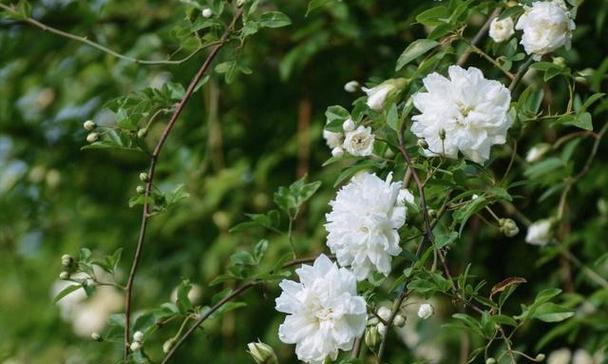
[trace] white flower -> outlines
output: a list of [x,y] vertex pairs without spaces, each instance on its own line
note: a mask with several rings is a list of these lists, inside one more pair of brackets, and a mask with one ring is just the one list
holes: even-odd
[[511,17],[508,17],[501,20],[498,18],[494,18],[491,23],[489,31],[489,35],[494,41],[498,43],[503,42],[509,39],[514,33],[514,23]]
[[575,24],[562,0],[556,0],[552,1],[538,1],[533,3],[531,7],[526,7],[526,11],[519,19],[516,25],[516,30],[523,30],[523,35],[520,42],[524,47],[527,54],[532,55],[535,60],[539,60],[542,56],[555,50],[563,46],[569,47],[571,42],[572,32],[575,28]]
[[525,240],[528,243],[535,245],[543,246],[547,244],[551,240],[552,236],[552,219],[544,219],[535,222],[529,226]]
[[136,352],[140,350],[141,348],[141,343],[136,341],[130,344],[130,349],[132,352]]
[[427,319],[431,317],[433,315],[434,311],[433,307],[429,304],[427,303],[423,303],[425,304],[420,305],[419,310],[418,308],[417,316],[422,319]]
[[205,18],[209,18],[213,16],[213,12],[210,8],[206,8],[202,10],[202,16]]
[[400,79],[390,79],[372,88],[368,88],[362,87],[362,90],[368,95],[367,104],[371,109],[381,112],[387,99],[402,87],[406,80]]
[[407,208],[399,204],[397,200],[401,186],[401,182],[392,183],[392,174],[384,181],[373,174],[365,172],[357,175],[337,193],[336,199],[330,202],[332,210],[326,217],[328,222],[325,226],[328,232],[327,245],[336,256],[340,266],[350,266],[358,280],[366,279],[373,271],[378,271],[386,275],[390,273],[392,256],[398,255],[402,250],[399,244],[399,239],[398,229],[402,227],[406,219]]
[[367,156],[372,154],[374,141],[375,137],[370,127],[365,127],[361,125],[353,131],[346,133],[345,139],[343,144],[343,148],[350,154],[354,156]]
[[138,342],[142,342],[144,337],[144,336],[143,332],[139,331],[136,331],[133,335],[133,340]]
[[528,152],[526,156],[526,161],[530,163],[536,162],[542,158],[542,156],[548,152],[551,146],[549,144],[545,143],[541,143],[532,147]]
[[471,67],[466,70],[458,66],[450,66],[449,71],[449,79],[436,73],[432,73],[424,78],[423,82],[427,92],[419,92],[413,96],[414,106],[422,113],[413,117],[414,122],[411,129],[414,134],[420,138],[424,138],[429,147],[423,151],[428,157],[442,154],[450,158],[458,158],[458,150],[467,158],[477,163],[481,163],[488,159],[492,145],[505,143],[507,131],[513,122],[508,113],[511,97],[509,90],[496,80],[487,80],[479,69]]
[[562,348],[552,352],[549,356],[547,360],[547,364],[569,364],[572,355],[570,350],[566,348]]
[[364,334],[367,314],[365,300],[356,294],[356,278],[349,270],[339,267],[324,255],[320,255],[315,261],[313,265],[304,265],[296,271],[301,283],[289,280],[283,280],[279,285],[283,292],[276,300],[276,310],[288,314],[279,328],[279,337],[282,342],[290,344],[296,344],[296,354],[299,360],[309,363],[320,364],[328,357],[335,361],[339,350],[347,351],[352,349],[354,340]]
[[348,82],[344,85],[344,89],[346,92],[353,93],[357,91],[359,89],[360,85],[357,81],[353,80]]
[[594,358],[585,350],[583,349],[579,349],[575,351],[575,352],[572,359],[572,364],[593,364],[595,363]]
[[406,203],[413,204],[415,202],[413,194],[407,189],[406,190],[405,188],[400,190],[397,199],[397,203],[400,205],[405,205]]
[[334,132],[324,129],[323,132],[323,138],[325,139],[326,143],[330,149],[333,149],[341,146],[344,140],[344,136],[342,133],[338,133]]
[[351,118],[347,118],[349,119],[345,120],[342,126],[344,131],[347,132],[351,132],[355,130],[356,126],[354,122]]

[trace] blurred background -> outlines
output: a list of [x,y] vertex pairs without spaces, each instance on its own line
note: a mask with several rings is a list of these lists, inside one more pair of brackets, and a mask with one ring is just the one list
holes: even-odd
[[[326,106],[338,104],[348,107],[357,96],[343,91],[347,81],[393,78],[395,60],[411,40],[426,36],[428,30],[415,23],[415,15],[440,1],[365,0],[335,1],[306,15],[307,1],[279,0],[260,4],[289,14],[292,26],[259,31],[241,51],[252,75],[241,74],[230,84],[217,72],[189,103],[159,160],[158,179],[161,190],[183,184],[190,197],[152,220],[136,287],[135,308],[151,308],[171,300],[171,293],[184,277],[197,286],[191,298],[206,305],[223,286],[207,287],[210,281],[223,272],[231,254],[241,247],[249,248],[263,236],[271,240],[267,259],[272,260],[289,250],[285,237],[248,229],[229,234],[229,228],[246,219],[245,213],[261,213],[273,208],[272,193],[304,175],[324,183],[296,222],[295,245],[303,257],[324,251],[324,215],[336,191],[332,186],[343,165],[320,166],[331,156],[321,137]],[[77,255],[82,246],[101,256],[124,247],[120,269],[124,283],[136,241],[141,209],[127,206],[139,183],[138,174],[147,167],[147,157],[132,153],[101,150],[81,150],[87,133],[81,124],[90,118],[102,126],[113,123],[114,115],[103,105],[111,99],[170,81],[186,85],[204,58],[202,53],[179,65],[146,66],[120,59],[5,17],[0,19],[0,363],[117,363],[121,344],[97,343],[89,338],[92,331],[103,331],[107,317],[122,310],[122,297],[111,288],[101,289],[91,298],[71,296],[57,305],[51,299],[60,288],[61,255]],[[510,240],[475,217],[449,259],[455,271],[462,271],[470,261],[473,274],[493,284],[509,276],[523,276],[530,282],[519,289],[513,304],[529,302],[541,288],[559,287],[568,292],[578,315],[538,349],[547,353],[561,348],[593,354],[608,343],[608,295],[555,257],[523,242],[525,231]],[[45,0],[33,2],[33,17],[53,27],[87,37],[133,58],[164,59],[181,48],[177,37],[185,17],[185,5],[179,1]],[[251,363],[244,345],[259,338],[275,347],[283,363],[296,363],[292,347],[280,344],[275,331],[283,318],[273,310],[276,286],[251,291],[243,298],[249,305],[210,322],[185,347],[175,362]],[[587,177],[577,187],[572,203],[571,251],[606,277],[606,234],[608,230],[608,145],[604,142]],[[453,309],[449,301],[436,303],[440,309],[435,322],[413,323],[389,347],[394,362],[458,363],[464,346],[475,347],[454,330],[441,329],[441,317],[448,317]],[[608,1],[586,0],[578,12],[572,50],[559,53],[574,70],[590,69],[596,78],[585,87],[605,90],[604,75],[608,69],[607,27]],[[516,204],[532,219],[543,218],[557,203],[554,197],[536,202],[546,186],[522,186]],[[539,141],[552,142],[563,132],[545,122],[521,140],[515,174],[522,175],[525,151]],[[515,341],[524,344],[518,349],[534,351],[542,335],[555,326],[539,323],[525,329]],[[566,85],[556,80],[543,103],[547,106],[567,101]],[[152,357],[161,356],[161,346],[176,326],[147,343]],[[584,161],[589,144],[580,143],[571,163]],[[485,18],[474,14],[466,34],[473,34]],[[509,160],[508,147],[493,149],[503,165]],[[156,123],[149,133],[150,144],[156,140],[164,123]],[[555,170],[554,181],[564,179],[566,171]],[[484,64],[480,58],[472,55],[469,64]],[[605,123],[606,113],[600,110],[598,125]]]

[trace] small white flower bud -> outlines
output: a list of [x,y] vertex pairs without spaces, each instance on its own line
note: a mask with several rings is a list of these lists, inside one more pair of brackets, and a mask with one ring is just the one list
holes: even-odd
[[95,122],[91,120],[88,120],[83,123],[83,128],[88,131],[91,131],[95,129],[96,127],[97,126]]
[[381,322],[376,326],[378,334],[382,337],[384,337],[386,332],[386,325]]
[[349,118],[345,120],[342,126],[344,131],[346,132],[350,132],[355,130],[356,126],[354,122],[351,118]]
[[426,140],[422,138],[417,141],[417,145],[421,148],[424,149],[428,149],[429,146]]
[[564,58],[562,57],[554,57],[553,60],[553,64],[563,67],[566,65],[566,62]]
[[402,327],[405,325],[406,321],[405,316],[404,318],[401,314],[397,314],[394,319],[393,324],[397,327]]
[[139,175],[139,177],[140,181],[145,182],[147,182],[149,178],[148,174],[145,172],[141,172]]
[[422,319],[427,319],[431,317],[434,313],[434,309],[433,308],[430,304],[426,303],[422,304],[422,306],[421,304],[417,313],[418,317]]
[[518,234],[519,233],[519,229],[517,225],[512,219],[508,218],[503,218],[499,220],[500,231],[507,237],[512,237]]
[[344,149],[341,147],[335,147],[337,148],[333,148],[331,152],[332,156],[338,158],[343,156],[344,154]]
[[367,321],[367,325],[370,326],[374,326],[378,324],[379,323],[379,319],[375,316],[370,316]]
[[91,338],[92,340],[100,342],[103,341],[103,340],[100,335],[100,334],[96,332],[92,332],[91,334]]
[[164,342],[162,346],[162,349],[165,354],[169,352],[173,346],[175,342],[175,340],[176,339],[172,338]]
[[60,273],[59,278],[59,279],[64,280],[68,280],[70,277],[70,273],[65,271],[64,271]]
[[377,326],[372,326],[366,329],[364,339],[366,345],[371,348],[375,347],[377,345],[380,340],[380,336],[378,332]]
[[248,352],[252,357],[257,364],[278,364],[278,359],[272,347],[262,342],[258,341],[259,342],[254,342],[247,344]]
[[140,331],[136,331],[133,335],[133,340],[137,342],[143,342],[144,334]]
[[485,363],[488,364],[495,364],[496,362],[497,361],[493,358],[491,357],[487,359]]
[[471,200],[475,200],[479,198],[479,195],[475,194],[474,193],[471,197]]
[[61,258],[62,265],[65,267],[69,267],[73,262],[74,261],[72,257],[70,255],[66,254],[64,254]]
[[392,313],[392,312],[388,307],[382,306],[377,310],[377,314],[383,321],[387,321],[389,320]]
[[144,138],[147,134],[148,131],[147,128],[142,128],[137,131],[137,137],[140,138]]
[[139,194],[143,194],[145,193],[145,189],[144,186],[140,185],[139,184],[136,188],[136,192]]
[[213,16],[213,12],[210,8],[206,8],[202,10],[202,16],[205,18],[211,18]]
[[136,352],[140,350],[141,348],[141,343],[136,341],[130,344],[130,349],[132,352]]
[[546,354],[540,353],[535,357],[535,360],[540,362],[544,360],[546,356],[544,355]]
[[347,92],[352,93],[356,92],[360,87],[360,85],[357,81],[353,80],[348,82],[344,85],[344,90]]
[[526,156],[526,161],[530,163],[533,163],[538,161],[541,160],[544,155],[551,149],[551,145],[550,145],[546,143],[539,143],[531,148],[528,152]]
[[439,132],[439,137],[441,140],[445,140],[446,136],[446,132],[445,129],[440,129]]
[[87,142],[92,143],[96,142],[99,138],[99,134],[95,132],[94,132],[87,134],[86,140]]

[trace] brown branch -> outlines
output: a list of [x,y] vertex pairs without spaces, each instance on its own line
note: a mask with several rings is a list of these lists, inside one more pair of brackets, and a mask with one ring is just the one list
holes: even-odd
[[509,86],[509,91],[513,92],[515,88],[522,78],[525,73],[528,69],[529,67],[534,61],[532,57],[530,57],[525,63],[521,65],[517,73],[513,79]]
[[[500,12],[500,8],[496,8],[491,14],[475,36],[472,40],[470,44],[471,46],[475,47],[481,42],[488,31],[491,24],[492,20],[498,16]],[[457,63],[460,67],[467,63],[468,58],[474,49],[469,48],[462,54]]]
[[216,45],[211,51],[198,71],[188,86],[184,96],[177,105],[175,110],[160,137],[150,157],[150,163],[148,171],[148,179],[145,186],[144,200],[139,235],[131,268],[126,287],[125,302],[125,319],[123,356],[126,363],[129,354],[130,336],[130,319],[134,280],[141,258],[148,221],[150,217],[150,205],[149,201],[153,186],[153,181],[155,173],[158,157],[166,141],[182,111],[194,92],[195,88],[206,72],[222,47],[227,41],[242,13],[240,8],[235,14],[230,24]]

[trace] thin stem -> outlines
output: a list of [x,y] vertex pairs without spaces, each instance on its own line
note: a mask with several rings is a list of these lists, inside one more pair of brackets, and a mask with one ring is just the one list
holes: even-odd
[[513,92],[515,88],[522,78],[525,73],[528,69],[530,65],[534,62],[534,60],[531,56],[525,63],[520,66],[517,73],[513,79],[509,86],[509,91]]
[[514,80],[515,76],[510,72],[506,70],[493,58],[481,49],[476,46],[473,44],[467,42],[466,39],[462,38],[463,41],[468,44],[471,50],[481,56],[493,65],[507,76],[510,80]]
[[[501,10],[500,8],[496,8],[490,15],[486,21],[472,40],[469,44],[476,47],[483,39],[488,31],[492,21],[499,15]],[[471,49],[469,49],[462,54],[457,63],[459,66],[463,66],[467,61],[471,53]]]
[[148,221],[150,217],[150,197],[153,187],[153,183],[158,157],[166,141],[182,111],[194,92],[195,88],[206,72],[222,47],[227,42],[228,38],[236,24],[242,15],[242,11],[240,8],[235,14],[231,23],[222,36],[215,47],[211,51],[198,71],[190,83],[183,97],[177,105],[175,110],[160,137],[154,149],[150,158],[150,163],[148,171],[148,179],[145,186],[144,203],[138,239],[126,287],[125,302],[124,355],[125,363],[128,357],[130,341],[129,342],[130,328],[131,304],[133,292],[133,286],[137,270],[141,259]]

